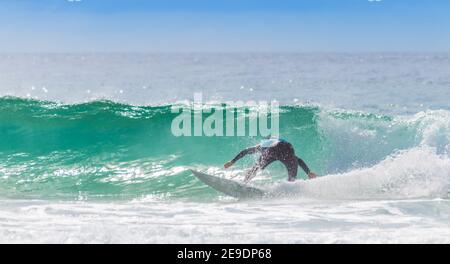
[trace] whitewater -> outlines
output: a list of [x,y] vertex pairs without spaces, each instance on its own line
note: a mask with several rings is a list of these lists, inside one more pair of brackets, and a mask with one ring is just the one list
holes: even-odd
[[[0,243],[450,243],[450,75],[450,54],[392,54],[1,54],[0,66]],[[187,107],[195,92],[201,92],[206,101],[223,102],[234,100],[277,100],[280,104],[280,134],[294,145],[296,151],[320,177],[310,181],[300,171],[296,183],[286,182],[287,174],[281,163],[274,163],[258,175],[251,184],[270,191],[271,196],[261,199],[240,200],[225,196],[200,183],[189,170],[194,169],[224,177],[242,180],[244,171],[255,162],[256,156],[246,157],[229,170],[222,166],[243,148],[259,143],[260,137],[175,137],[170,130],[172,120],[178,115],[170,111],[173,106]],[[245,111],[238,111],[237,116],[245,117]]]

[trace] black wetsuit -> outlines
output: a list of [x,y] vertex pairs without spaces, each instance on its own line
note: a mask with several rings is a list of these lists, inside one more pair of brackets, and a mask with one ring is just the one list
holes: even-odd
[[289,177],[288,180],[291,181],[295,180],[297,174],[297,170],[298,166],[302,167],[306,174],[310,174],[310,170],[303,160],[295,155],[295,152],[293,147],[290,143],[283,140],[280,140],[272,146],[268,147],[263,147],[260,145],[253,147],[248,148],[240,152],[232,161],[234,163],[243,157],[248,154],[253,154],[260,151],[261,155],[258,161],[247,173],[246,178],[247,180],[254,176],[259,169],[263,170],[263,169],[273,162],[278,160],[284,164],[288,172]]

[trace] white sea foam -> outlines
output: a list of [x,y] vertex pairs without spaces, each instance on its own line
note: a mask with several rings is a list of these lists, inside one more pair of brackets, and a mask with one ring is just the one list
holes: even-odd
[[63,202],[20,200],[8,200],[0,202],[0,243],[423,243],[450,243],[450,230],[448,220],[450,216],[450,200],[430,199],[375,201],[320,201],[313,199],[284,199],[238,202],[227,201],[210,203],[164,202],[158,200],[146,199],[142,201],[105,203],[91,202]]
[[446,156],[436,154],[434,149],[425,147],[419,147],[403,151],[391,155],[381,162],[373,167],[357,169],[344,173],[329,175],[312,180],[302,181],[297,181],[293,183],[282,182],[269,187],[270,190],[273,195],[294,196],[328,199],[356,199],[360,200],[373,199],[406,199],[424,197],[447,197],[450,186],[450,159]]

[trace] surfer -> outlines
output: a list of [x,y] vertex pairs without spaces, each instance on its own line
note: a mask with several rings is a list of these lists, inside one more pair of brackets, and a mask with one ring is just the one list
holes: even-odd
[[311,179],[317,177],[316,173],[311,172],[309,168],[303,160],[295,155],[295,152],[293,146],[285,140],[278,138],[263,139],[261,143],[253,147],[248,148],[242,151],[232,160],[224,164],[224,168],[229,168],[237,161],[248,154],[261,153],[257,163],[246,173],[244,181],[247,182],[256,175],[256,172],[265,168],[273,162],[278,160],[284,164],[288,172],[288,180],[293,181],[296,179],[298,166],[300,166],[308,176]]

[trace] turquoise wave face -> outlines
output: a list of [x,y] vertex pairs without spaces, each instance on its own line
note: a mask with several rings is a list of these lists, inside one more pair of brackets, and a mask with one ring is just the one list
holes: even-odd
[[[217,194],[197,181],[189,172],[190,168],[215,170],[218,174],[223,173],[222,164],[232,158],[242,149],[257,144],[261,137],[174,137],[171,132],[171,122],[178,114],[171,113],[171,105],[157,106],[135,106],[105,101],[96,101],[82,104],[66,105],[48,102],[5,97],[0,99],[0,194],[9,197],[102,198],[127,199],[150,195],[169,197],[195,198],[213,197]],[[342,172],[374,165],[396,151],[406,149],[425,144],[435,147],[437,152],[448,153],[449,112],[443,111],[424,113],[409,117],[391,117],[353,111],[324,109],[317,106],[282,106],[280,116],[280,134],[295,146],[297,154],[303,158],[313,170],[322,175]],[[279,163],[267,169],[272,177],[269,181],[284,179],[287,174]],[[239,173],[254,162],[254,157],[247,157],[235,165],[234,172]],[[436,131],[428,131],[429,124],[440,125]],[[244,116],[244,110],[237,113]]]

